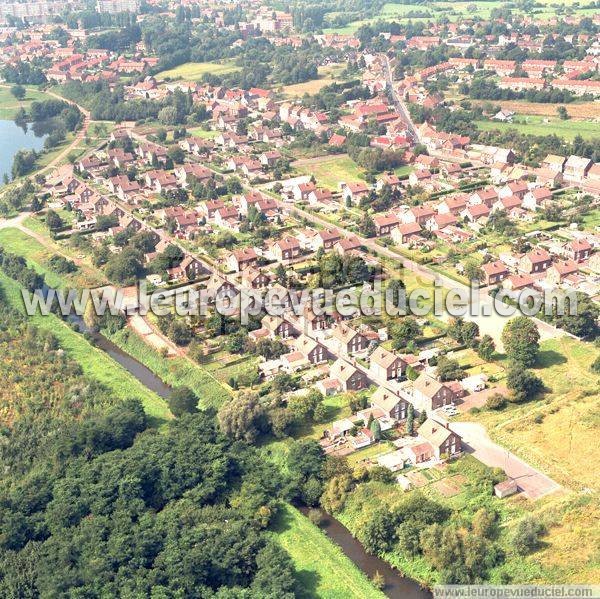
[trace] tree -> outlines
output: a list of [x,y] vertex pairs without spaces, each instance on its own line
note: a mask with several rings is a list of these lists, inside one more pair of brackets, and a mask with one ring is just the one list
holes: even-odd
[[482,507],[473,515],[472,526],[473,533],[477,536],[488,539],[492,539],[496,533],[496,527],[497,513]]
[[375,419],[374,418],[369,427],[375,441],[380,441],[381,439],[381,426],[378,420]]
[[357,535],[359,540],[363,545],[366,551],[372,554],[377,555],[390,550],[396,539],[395,530],[395,520],[388,508],[382,506],[373,512],[370,518],[360,528]]
[[495,344],[493,338],[489,335],[485,334],[481,339],[477,347],[477,353],[480,357],[486,361],[491,361],[494,355],[495,351]]
[[403,349],[410,341],[415,339],[421,335],[421,328],[414,317],[405,317],[397,324],[392,325],[390,333],[391,335],[394,349]]
[[411,404],[409,404],[407,412],[406,428],[406,432],[409,436],[414,434],[414,406]]
[[512,393],[513,402],[520,403],[530,400],[536,396],[543,388],[543,384],[542,380],[519,364],[515,364],[510,369],[507,375],[507,387]]
[[193,413],[197,411],[198,402],[198,398],[193,391],[193,390],[186,386],[181,386],[174,388],[168,399],[169,407],[174,416],[179,417],[188,413]]
[[501,410],[506,406],[507,402],[506,398],[502,394],[498,393],[494,393],[487,398],[485,405],[486,409],[493,410]]
[[502,341],[506,353],[509,359],[525,367],[531,366],[535,363],[539,349],[539,344],[540,334],[534,321],[527,317],[523,316],[518,316],[507,323],[504,328],[502,334]]
[[258,400],[258,396],[253,393],[240,393],[238,396],[227,401],[221,406],[218,412],[217,417],[221,431],[227,436],[233,439],[242,439],[248,442],[253,442],[257,437],[261,429],[261,420],[264,416],[264,411]]
[[369,214],[365,212],[363,217],[359,225],[359,232],[362,236],[370,238],[376,236],[376,229],[375,224],[372,218]]
[[557,113],[558,117],[562,120],[567,120],[570,118],[567,110],[565,106],[558,106],[557,109]]
[[64,222],[62,218],[53,210],[49,210],[46,215],[46,224],[50,230],[50,231],[55,232],[59,230],[64,226]]
[[352,477],[348,474],[343,474],[345,475],[336,476],[330,479],[327,484],[321,498],[321,505],[328,513],[333,514],[340,512],[344,507],[347,497],[353,486]]
[[12,86],[10,91],[13,96],[18,100],[21,101],[25,98],[27,91],[25,87],[19,84],[15,84],[17,85]]
[[465,371],[460,367],[459,363],[455,360],[447,358],[445,355],[439,355],[436,373],[441,381],[445,381],[462,380],[466,375]]
[[515,531],[513,539],[513,544],[516,551],[519,555],[525,556],[539,549],[541,545],[540,538],[545,532],[545,527],[536,518],[530,517],[519,522]]
[[106,264],[105,271],[108,278],[116,284],[127,285],[133,284],[143,272],[143,259],[141,253],[134,248],[126,247],[119,253],[111,255]]

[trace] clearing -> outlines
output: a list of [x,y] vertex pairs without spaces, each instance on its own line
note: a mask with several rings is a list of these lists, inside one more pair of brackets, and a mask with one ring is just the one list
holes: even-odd
[[483,411],[470,418],[484,425],[492,439],[512,451],[533,466],[538,468],[569,489],[583,490],[587,488],[600,490],[596,470],[589,465],[595,463],[598,432],[600,424],[600,406],[598,400],[600,396],[599,378],[589,368],[599,352],[592,344],[578,341],[566,336],[542,341],[538,365],[533,371],[542,378],[549,391],[538,400],[519,405],[511,404],[502,411]]
[[188,62],[171,69],[160,72],[156,76],[157,79],[164,79],[168,78],[172,79],[195,80],[201,79],[203,75],[208,73],[216,75],[221,75],[233,72],[240,69],[231,61],[222,63],[214,62]]
[[281,91],[288,97],[300,97],[306,94],[312,95],[317,93],[324,87],[336,82],[346,65],[341,63],[332,63],[332,64],[320,66],[318,69],[319,78],[301,83],[284,86]]
[[292,165],[299,174],[303,174],[314,175],[317,185],[327,187],[333,191],[339,191],[341,182],[356,182],[364,180],[364,171],[346,154],[340,155],[324,156],[295,161]]

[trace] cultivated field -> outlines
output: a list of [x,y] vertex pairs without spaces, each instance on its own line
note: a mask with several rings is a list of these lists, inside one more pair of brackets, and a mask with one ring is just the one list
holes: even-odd
[[[596,137],[600,137],[600,122],[570,120],[562,120],[555,118],[531,115],[515,115],[512,123],[508,123],[496,121],[482,120],[476,122],[477,127],[481,130],[499,130],[516,129],[519,133],[535,135],[548,135],[555,134],[558,136],[571,141],[578,135],[588,139]],[[597,112],[600,112],[600,108],[596,108]],[[567,107],[568,112],[571,107]]]
[[160,72],[156,75],[157,79],[163,79],[168,78],[172,79],[195,80],[201,79],[203,75],[208,73],[216,75],[223,75],[240,69],[231,62],[218,63],[216,62],[203,62],[199,63],[193,62],[188,62],[168,70]]
[[328,65],[320,66],[318,70],[320,78],[301,83],[282,87],[282,92],[288,97],[300,97],[306,94],[313,95],[320,91],[322,88],[335,82],[346,65],[337,63]]
[[[552,117],[556,117],[557,109],[560,104],[546,103],[536,103],[519,100],[507,101],[502,100],[493,103],[500,105],[502,109],[509,110],[522,115],[535,115]],[[582,102],[580,103],[573,103],[564,105],[572,118],[579,119],[600,119],[600,104],[597,102]],[[481,105],[490,101],[482,101],[472,100],[473,104]]]

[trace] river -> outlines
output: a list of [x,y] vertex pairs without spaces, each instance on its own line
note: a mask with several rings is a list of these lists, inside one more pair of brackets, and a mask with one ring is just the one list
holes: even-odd
[[[360,542],[351,535],[350,531],[331,515],[322,512],[323,519],[320,527],[327,536],[340,547],[344,554],[362,571],[371,579],[377,571],[385,578],[384,594],[392,599],[431,599],[431,592],[421,587],[416,581],[402,576],[400,572],[381,559],[366,552]],[[167,399],[172,389],[149,369],[124,351],[100,333],[91,333],[96,346],[108,354],[150,390]],[[86,328],[81,317],[71,317],[71,321],[76,321],[82,331]],[[308,508],[299,508],[306,515]]]
[[10,176],[14,157],[17,152],[22,149],[30,149],[38,151],[43,148],[46,135],[40,132],[36,133],[31,125],[25,125],[22,127],[10,120],[0,120],[0,188],[3,184],[4,175],[6,174]]

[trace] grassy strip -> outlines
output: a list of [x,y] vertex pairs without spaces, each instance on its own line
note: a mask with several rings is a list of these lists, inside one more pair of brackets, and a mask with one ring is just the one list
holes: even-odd
[[[57,288],[85,287],[90,288],[106,284],[107,280],[101,272],[91,266],[85,264],[78,266],[78,270],[71,274],[60,274],[50,269],[47,263],[54,254],[63,254],[73,261],[73,257],[67,249],[57,244],[48,237],[48,246],[44,245],[30,235],[16,228],[10,227],[0,230],[0,245],[6,250],[24,257],[28,262],[38,273],[43,274],[48,285]],[[47,235],[45,231],[39,230],[40,225],[36,224],[38,234]],[[33,218],[28,218],[26,226],[31,222],[35,222]]]
[[201,366],[195,364],[184,358],[174,358],[168,359],[164,357],[146,343],[134,332],[129,329],[123,329],[115,334],[106,336],[118,346],[147,367],[167,384],[173,386],[187,385],[200,397],[200,408],[218,407],[231,393],[223,386]]
[[292,558],[303,597],[318,597],[322,599],[378,599],[384,597],[383,593],[375,589],[368,579],[318,527],[314,525],[296,509],[289,505],[284,505],[278,514],[274,526],[274,536]]
[[[97,380],[121,398],[136,398],[141,401],[147,414],[152,418],[162,422],[172,417],[165,401],[156,394],[149,390],[125,369],[117,363],[104,352],[91,344],[80,334],[74,331],[55,315],[42,316],[37,314],[29,319],[35,326],[53,333],[66,353],[81,366],[84,374]],[[0,283],[10,304],[19,311],[24,311],[20,285],[0,272]]]

